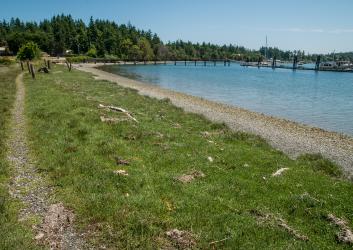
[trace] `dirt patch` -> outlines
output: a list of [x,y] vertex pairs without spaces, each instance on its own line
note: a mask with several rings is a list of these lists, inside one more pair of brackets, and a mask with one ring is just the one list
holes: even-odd
[[274,226],[280,227],[280,228],[284,229],[288,233],[296,238],[296,239],[304,241],[308,241],[309,239],[308,237],[300,233],[296,230],[290,226],[288,224],[285,220],[280,217],[276,216],[273,214],[268,213],[264,213],[255,210],[251,211],[251,214],[255,216],[259,223],[268,223]]
[[353,243],[353,236],[352,229],[348,227],[348,223],[344,220],[339,218],[332,214],[329,214],[327,219],[340,228],[340,231],[337,235],[337,240],[344,243],[351,244]]
[[194,236],[189,232],[176,229],[169,230],[171,231],[166,232],[166,234],[168,237],[173,243],[175,245],[179,248],[184,249],[189,249],[195,246],[196,245],[196,241]]
[[183,183],[189,183],[194,180],[198,178],[201,178],[205,177],[205,174],[200,171],[195,171],[197,170],[193,171],[189,174],[185,174],[180,176],[176,178],[177,180]]
[[45,245],[49,245],[51,249],[64,249],[71,246],[75,249],[78,249],[78,245],[73,238],[68,243],[67,238],[70,238],[74,236],[74,232],[72,230],[71,225],[74,219],[74,214],[69,210],[64,207],[62,203],[54,204],[49,206],[48,210],[45,215],[44,220],[42,224],[39,229],[39,232],[35,238],[39,242]]
[[120,157],[115,157],[115,161],[117,165],[130,165],[130,162],[129,161],[124,159]]

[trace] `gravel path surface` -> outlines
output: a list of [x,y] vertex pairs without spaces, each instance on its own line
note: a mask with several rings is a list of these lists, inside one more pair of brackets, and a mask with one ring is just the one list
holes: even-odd
[[17,89],[16,98],[12,112],[12,116],[10,130],[10,136],[7,142],[8,154],[8,159],[12,168],[13,176],[9,187],[10,193],[13,197],[23,202],[24,206],[19,215],[19,220],[22,221],[37,219],[39,223],[34,226],[34,230],[36,234],[35,239],[39,244],[45,245],[53,249],[81,249],[83,245],[83,240],[75,232],[72,226],[74,216],[72,212],[64,207],[61,203],[54,204],[52,199],[53,191],[44,177],[38,172],[34,162],[29,153],[26,135],[26,119],[24,114],[25,94],[25,88],[23,82],[23,73],[16,78],[16,85]]
[[100,64],[81,64],[74,66],[80,70],[92,73],[97,76],[96,78],[107,80],[118,83],[119,85],[136,89],[140,94],[158,98],[169,98],[173,104],[187,111],[201,114],[213,121],[225,122],[232,130],[249,132],[260,136],[267,140],[272,146],[284,152],[294,158],[302,154],[309,153],[320,153],[329,159],[339,164],[343,169],[347,176],[353,176],[353,138],[339,133],[325,131],[321,129],[304,125],[294,122],[265,115],[240,108],[211,101],[151,85],[103,71],[96,68]]

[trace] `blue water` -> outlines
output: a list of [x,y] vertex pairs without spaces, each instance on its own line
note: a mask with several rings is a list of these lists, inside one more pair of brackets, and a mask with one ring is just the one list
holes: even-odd
[[106,66],[104,70],[152,84],[212,100],[279,117],[322,128],[331,131],[341,132],[353,136],[353,73],[319,72],[304,70],[293,71],[286,69],[281,69],[242,67],[237,64],[233,64],[229,67],[224,67],[222,63],[215,67],[210,65],[206,67],[201,65],[195,67],[192,63],[187,66],[181,65],[140,65]]

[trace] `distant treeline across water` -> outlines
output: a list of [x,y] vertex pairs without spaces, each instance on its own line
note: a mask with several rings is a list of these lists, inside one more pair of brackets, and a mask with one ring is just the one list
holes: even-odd
[[[291,60],[294,55],[298,55],[299,60],[308,61],[315,61],[317,55],[310,55],[302,51],[284,51],[277,48],[268,48],[262,47],[258,50],[253,50],[240,46],[231,44],[227,45],[219,45],[207,43],[198,43],[186,42],[179,40],[173,42],[163,43],[159,36],[150,30],[146,31],[137,28],[130,24],[119,24],[113,21],[95,19],[91,18],[87,25],[82,19],[73,19],[71,15],[57,15],[48,20],[46,19],[39,22],[24,22],[17,18],[0,22],[0,47],[6,47],[6,54],[16,54],[21,46],[27,42],[32,41],[38,44],[41,50],[51,55],[63,55],[68,54],[85,55],[93,57],[133,60],[204,60],[227,59],[237,60],[256,61],[265,56],[265,50],[268,58],[275,57],[280,60]],[[353,60],[353,52],[348,53],[340,53],[333,55],[325,55],[322,60],[333,60],[333,58],[343,60]]]

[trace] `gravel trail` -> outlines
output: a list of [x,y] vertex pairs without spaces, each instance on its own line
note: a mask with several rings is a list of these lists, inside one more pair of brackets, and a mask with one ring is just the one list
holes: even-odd
[[39,173],[35,165],[35,162],[31,156],[27,143],[26,128],[26,118],[24,113],[25,99],[25,87],[23,81],[23,74],[19,74],[16,79],[16,85],[17,89],[16,98],[12,112],[12,116],[10,126],[10,135],[7,142],[8,154],[8,158],[13,175],[9,189],[11,195],[15,198],[20,200],[24,205],[20,212],[19,217],[19,221],[35,220],[37,223],[33,227],[34,233],[36,234],[35,239],[38,244],[46,246],[52,249],[83,249],[84,243],[81,236],[76,233],[72,225],[74,218],[74,214],[60,203],[54,203],[53,192],[46,179],[43,175]]

